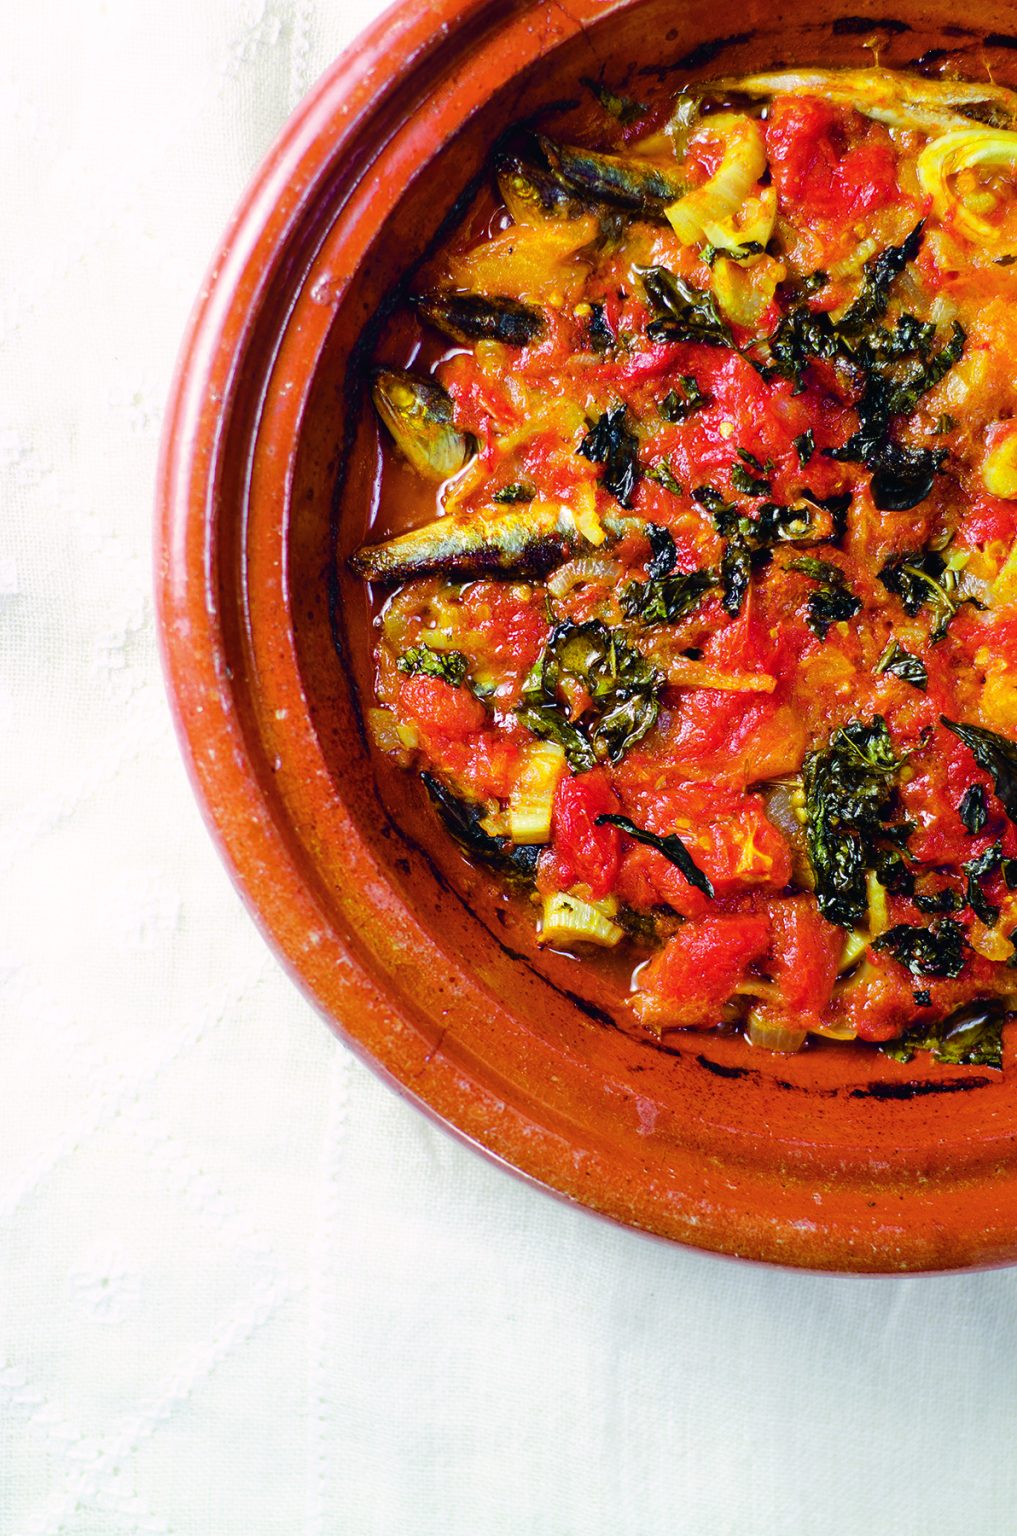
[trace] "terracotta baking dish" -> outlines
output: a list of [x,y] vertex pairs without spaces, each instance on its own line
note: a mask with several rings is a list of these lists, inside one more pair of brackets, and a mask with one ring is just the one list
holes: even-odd
[[532,919],[440,839],[420,788],[368,753],[360,715],[370,677],[367,596],[343,565],[369,523],[378,444],[360,383],[379,305],[425,250],[504,124],[574,92],[579,75],[666,70],[676,86],[697,75],[799,62],[927,64],[946,51],[971,76],[1013,79],[1017,63],[1009,4],[977,3],[960,24],[946,0],[901,4],[891,17],[844,16],[827,0],[773,7],[758,0],[566,0],[411,0],[394,8],[336,63],[288,124],[237,212],[197,304],[170,406],[159,481],[158,594],[168,684],[197,793],[233,874],[268,938],[331,1024],[392,1082],[469,1141],[548,1188],[622,1222],[698,1247],[774,1262],[840,1270],[932,1270],[1010,1262],[1017,1256],[1017,1076],[1011,1050],[1005,1072],[896,1064],[858,1047],[826,1045],[789,1058],[766,1055],[738,1039],[676,1034],[665,1048],[636,1036],[578,963],[536,951]]

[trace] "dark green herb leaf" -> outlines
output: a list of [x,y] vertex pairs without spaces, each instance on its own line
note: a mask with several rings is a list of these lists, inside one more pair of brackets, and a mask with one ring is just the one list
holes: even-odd
[[877,674],[889,673],[898,677],[907,682],[920,691],[926,691],[928,679],[926,665],[921,659],[908,651],[895,640],[891,640],[877,663],[875,670]]
[[595,818],[595,825],[611,824],[616,826],[633,840],[656,849],[678,868],[688,883],[710,898],[714,897],[714,889],[708,877],[696,865],[684,844],[676,834],[660,836],[637,826],[624,816],[603,813]]
[[621,592],[621,606],[627,617],[637,619],[644,625],[674,623],[689,613],[716,584],[716,573],[706,569],[685,573],[676,573],[646,581],[629,583]]
[[884,316],[888,305],[893,281],[918,254],[923,240],[924,224],[922,219],[900,245],[888,247],[866,261],[863,269],[864,279],[862,291],[839,323],[838,329],[846,336],[858,335]]
[[646,105],[624,95],[616,93],[604,84],[589,77],[583,76],[580,81],[594,96],[607,113],[625,126],[629,126],[647,114],[649,109]]
[[591,304],[591,316],[589,324],[589,337],[592,350],[600,354],[604,354],[613,348],[617,340],[606,318],[605,305],[595,302]]
[[776,370],[794,381],[796,394],[804,390],[804,369],[811,359],[833,360],[841,353],[842,343],[828,315],[824,312],[814,313],[804,303],[794,307],[782,317],[769,343]]
[[649,522],[646,526],[646,534],[652,552],[647,572],[649,580],[658,580],[671,574],[677,562],[677,552],[673,537],[668,528]]
[[958,424],[955,418],[949,413],[943,413],[937,419],[932,430],[935,435],[943,435],[948,434],[956,430]]
[[646,327],[650,340],[685,341],[717,346],[734,347],[733,339],[727,322],[720,316],[711,291],[694,289],[681,278],[660,266],[638,269],[645,291],[656,318]]
[[421,645],[410,648],[399,657],[397,664],[399,671],[409,675],[423,675],[441,679],[455,687],[460,687],[469,672],[469,659],[460,651],[440,651]]
[[647,468],[644,472],[647,478],[654,481],[673,494],[679,496],[684,494],[683,488],[671,469],[667,459]]
[[752,564],[751,552],[741,538],[733,537],[726,542],[720,568],[722,592],[721,603],[726,613],[733,618],[739,614],[750,583]]
[[460,801],[437,779],[424,771],[421,778],[448,831],[473,856],[508,873],[530,880],[533,878],[540,849],[539,845],[516,846],[506,839],[491,837],[480,824],[484,813],[481,807]]
[[810,427],[793,439],[794,445],[798,455],[800,464],[803,468],[809,463],[815,452],[814,430]]
[[999,908],[989,901],[978,882],[992,874],[999,868],[1003,858],[1001,842],[997,841],[988,848],[980,855],[963,863],[962,868],[967,877],[966,902],[986,926],[995,926],[999,916]]
[[919,910],[930,915],[940,914],[959,910],[963,905],[963,901],[959,893],[951,887],[943,887],[933,892],[922,893],[916,892],[911,899]]
[[693,375],[680,375],[677,381],[678,387],[672,388],[660,403],[659,408],[662,417],[672,423],[684,420],[695,411],[709,404],[709,397],[702,392]]
[[629,508],[641,472],[638,459],[639,440],[628,427],[626,408],[622,405],[601,415],[578,448],[577,453],[591,461],[602,464],[605,470],[603,481],[604,486],[624,508]]
[[[559,742],[576,772],[595,765],[597,749],[614,763],[651,729],[657,718],[657,696],[664,680],[644,657],[597,620],[578,625],[568,620],[554,627],[523,688],[525,704],[516,714],[533,733]],[[578,726],[568,719],[558,702],[558,689],[563,677],[579,681],[591,698],[590,718]]]
[[736,463],[730,469],[730,480],[735,489],[743,494],[755,497],[764,497],[771,495],[771,486],[769,480],[760,476],[753,475],[744,464]]
[[[829,920],[851,928],[860,922],[867,907],[866,868],[873,865],[886,838],[891,834],[895,779],[902,762],[896,755],[884,718],[876,716],[867,724],[856,720],[833,733],[827,748],[807,754],[803,766],[807,845],[820,909]],[[903,831],[896,840],[907,841]]]
[[976,761],[993,779],[995,790],[1010,820],[1017,825],[1017,744],[997,733],[984,728],[951,721],[942,715],[941,723],[962,741],[971,751]]
[[890,954],[893,959],[911,971],[914,975],[944,978],[955,978],[964,966],[966,941],[963,928],[952,918],[947,917],[936,925],[925,928],[903,923],[892,927],[873,941],[872,949]]
[[958,573],[947,565],[940,553],[919,551],[913,554],[896,557],[885,564],[879,572],[879,579],[888,591],[898,596],[908,616],[915,617],[927,604],[934,621],[930,633],[930,639],[934,644],[943,638],[961,602],[976,600],[958,596]]
[[561,707],[554,703],[523,704],[516,711],[518,718],[537,737],[557,743],[563,750],[570,767],[577,773],[589,771],[596,766],[597,760],[593,747],[582,731],[568,719]]
[[819,589],[809,596],[807,624],[819,638],[825,639],[831,625],[851,618],[861,610],[861,601],[851,590],[841,569],[832,563],[806,556],[790,562],[788,569],[799,572],[820,584]]
[[1006,1014],[1005,1006],[998,998],[972,1003],[952,1013],[940,1022],[916,1025],[901,1037],[881,1045],[883,1053],[900,1062],[909,1063],[916,1051],[930,1051],[936,1060],[945,1065],[976,1065],[999,1069],[1002,1065],[1002,1029]]
[[988,804],[985,789],[981,784],[973,784],[964,793],[958,806],[958,813],[962,822],[969,834],[976,835],[984,829],[988,819]]
[[522,482],[513,482],[502,487],[494,493],[492,498],[494,502],[501,504],[529,503],[535,498],[536,494],[535,488]]

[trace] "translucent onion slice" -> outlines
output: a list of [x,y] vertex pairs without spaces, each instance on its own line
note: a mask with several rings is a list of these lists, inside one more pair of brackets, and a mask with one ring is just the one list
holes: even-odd
[[548,578],[546,585],[552,596],[559,600],[583,582],[601,582],[614,583],[622,570],[617,561],[603,556],[582,556],[567,562]]
[[614,947],[624,935],[624,930],[601,909],[604,904],[595,904],[565,893],[554,893],[544,898],[542,919],[537,941],[542,944],[554,943],[568,945],[578,942],[592,943],[601,947]]
[[722,160],[713,176],[704,184],[665,208],[665,213],[679,239],[689,246],[708,238],[705,226],[727,220],[740,209],[766,168],[766,157],[761,130],[757,122],[744,114],[720,113],[705,120],[700,131],[702,137],[720,141],[723,148]]
[[784,1024],[767,1019],[763,1010],[752,1008],[749,1013],[747,1021],[747,1037],[753,1046],[781,1054],[791,1054],[797,1052],[805,1042],[808,1031],[791,1028]]
[[955,230],[975,242],[998,243],[1001,231],[991,222],[981,216],[980,207],[984,202],[986,212],[997,204],[997,198],[990,191],[963,194],[950,182],[962,172],[982,167],[1017,168],[1017,132],[986,128],[968,127],[944,134],[926,146],[917,161],[917,176],[923,191],[932,198],[935,213],[942,220],[950,219]]

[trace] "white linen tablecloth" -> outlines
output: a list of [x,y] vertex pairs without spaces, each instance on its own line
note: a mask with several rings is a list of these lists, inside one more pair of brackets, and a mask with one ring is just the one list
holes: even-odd
[[301,93],[379,7],[364,0],[4,0],[0,33],[0,709],[0,1536],[873,1536],[1012,1536],[1017,1529],[1017,1273],[889,1280],[834,1279],[752,1268],[659,1245],[546,1199],[460,1147],[376,1082],[312,1015],[254,931],[204,832],[176,750],[157,662],[150,583],[151,499],[161,412],[183,326],[212,249],[245,182]]

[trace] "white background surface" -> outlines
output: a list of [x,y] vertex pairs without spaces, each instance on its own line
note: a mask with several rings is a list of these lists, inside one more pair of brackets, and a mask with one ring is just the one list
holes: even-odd
[[181,331],[208,259],[242,186],[302,92],[378,7],[368,0],[3,0],[0,57],[0,1448],[0,1536],[728,1536],[1011,1536],[1017,1529],[1017,1272],[939,1279],[831,1279],[750,1268],[660,1246],[553,1203],[461,1149],[377,1083],[332,1038],[282,975],[241,909],[198,820],[172,736],[157,665],[150,591],[150,505],[160,416]]

